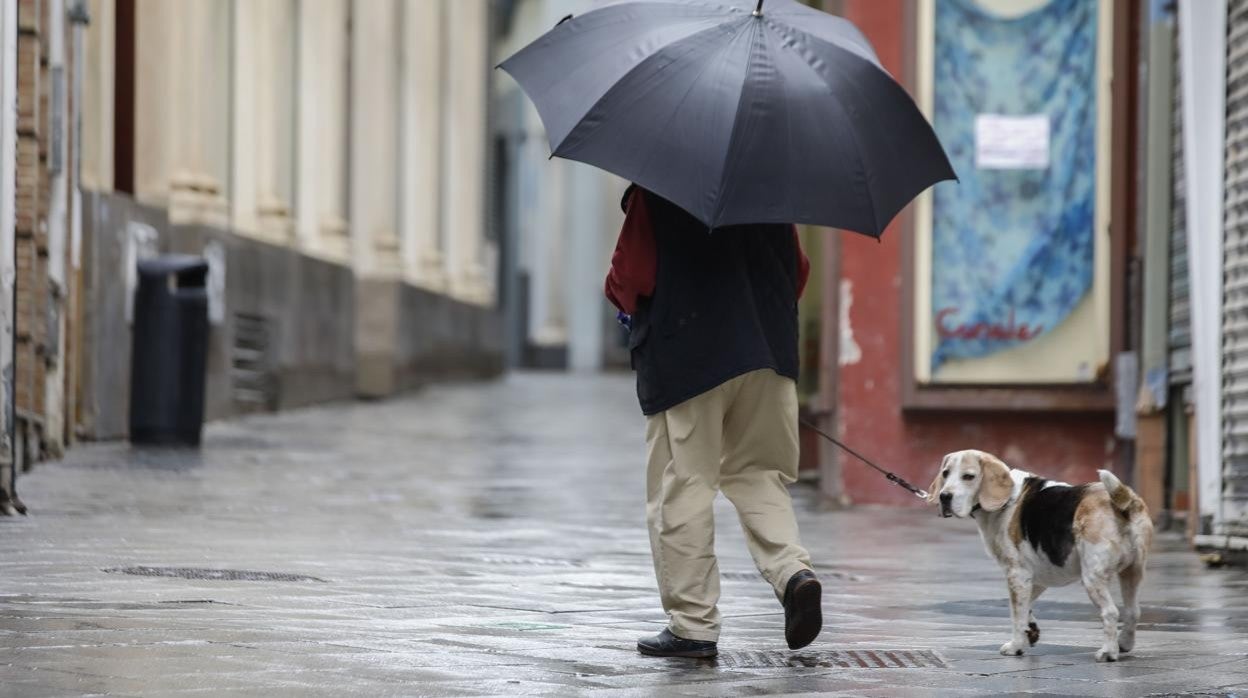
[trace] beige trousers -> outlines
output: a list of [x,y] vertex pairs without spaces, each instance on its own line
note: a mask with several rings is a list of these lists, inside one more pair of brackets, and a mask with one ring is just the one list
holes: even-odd
[[654,563],[663,606],[673,633],[686,639],[717,641],[721,620],[717,607],[720,590],[719,572],[714,549],[713,500],[721,489],[737,510],[753,561],[780,598],[791,575],[812,566],[807,551],[801,547],[790,495],[786,486],[796,480],[798,465],[797,401],[795,382],[768,369],[749,372],[648,419],[647,515]]

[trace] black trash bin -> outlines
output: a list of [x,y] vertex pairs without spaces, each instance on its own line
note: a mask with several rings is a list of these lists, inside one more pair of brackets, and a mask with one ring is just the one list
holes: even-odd
[[209,267],[203,258],[186,255],[168,255],[138,262],[138,282],[134,300],[130,409],[130,440],[135,444],[197,446],[200,442],[204,412],[206,358],[208,337],[208,302],[206,284]]

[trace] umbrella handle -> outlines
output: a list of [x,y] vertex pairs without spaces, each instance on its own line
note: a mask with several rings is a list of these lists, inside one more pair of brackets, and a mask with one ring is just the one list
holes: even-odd
[[758,4],[757,4],[756,8],[752,14],[755,17],[761,17],[763,13],[762,14],[762,9],[764,0],[758,0]]

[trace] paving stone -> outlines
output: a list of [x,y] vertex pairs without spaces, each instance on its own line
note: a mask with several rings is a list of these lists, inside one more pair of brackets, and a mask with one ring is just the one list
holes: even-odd
[[[1205,568],[1180,540],[1161,538],[1142,593],[1144,621],[1135,652],[1112,666],[1093,662],[1100,629],[1086,595],[1078,587],[1050,590],[1037,606],[1043,641],[1021,659],[997,654],[1009,626],[1002,574],[984,553],[973,525],[936,519],[932,512],[867,508],[823,513],[808,487],[793,488],[803,534],[825,586],[825,632],[810,648],[791,654],[783,644],[783,616],[774,594],[753,568],[731,506],[716,502],[717,550],[724,575],[722,661],[656,659],[636,654],[635,639],[663,628],[644,524],[644,428],[628,377],[518,374],[496,384],[441,387],[383,403],[336,405],[209,425],[200,452],[135,450],[124,444],[80,445],[63,462],[41,465],[20,482],[32,516],[0,521],[0,696],[130,695],[365,696],[747,696],[960,696],[1015,695],[1126,696],[1197,692],[1244,695],[1248,686],[1248,572]],[[883,650],[938,658],[923,668],[848,668],[824,659]],[[117,573],[120,568],[195,569],[202,573],[166,577]]]

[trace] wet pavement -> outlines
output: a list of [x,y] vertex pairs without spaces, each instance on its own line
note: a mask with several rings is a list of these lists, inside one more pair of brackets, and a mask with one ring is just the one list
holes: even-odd
[[996,650],[1009,637],[1005,584],[970,523],[938,520],[933,513],[873,509],[819,513],[807,487],[795,487],[803,533],[825,585],[825,633],[799,653],[784,649],[781,611],[768,585],[754,571],[730,506],[721,500],[716,513],[725,623],[718,661],[653,659],[635,654],[634,639],[663,628],[644,529],[643,426],[626,376],[517,375],[495,385],[438,388],[395,402],[327,407],[210,426],[202,452],[133,451],[123,444],[77,447],[63,463],[45,464],[19,482],[32,516],[0,521],[0,696],[127,695],[279,695],[926,696],[1043,694],[1081,696],[1248,695],[1248,572],[1206,568],[1178,540],[1160,540],[1143,591],[1143,619],[1136,650],[1115,665],[1094,663],[1100,623],[1080,588],[1051,590],[1037,606],[1042,642],[1023,658],[1001,657]]

